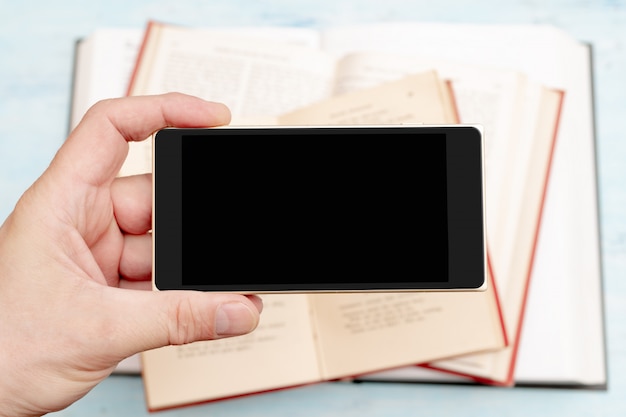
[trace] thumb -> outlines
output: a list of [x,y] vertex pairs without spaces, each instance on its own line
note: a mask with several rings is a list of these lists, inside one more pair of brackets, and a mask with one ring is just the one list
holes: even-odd
[[156,291],[124,290],[108,288],[116,292],[115,309],[109,309],[112,321],[116,323],[117,340],[113,342],[122,359],[142,351],[169,345],[179,345],[196,341],[216,339],[246,334],[254,330],[258,326],[262,304],[260,297],[223,293],[210,293],[195,291]]

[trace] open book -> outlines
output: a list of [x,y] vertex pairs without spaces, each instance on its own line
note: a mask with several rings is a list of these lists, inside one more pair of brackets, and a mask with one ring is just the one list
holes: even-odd
[[[524,298],[528,294],[526,306],[518,310],[519,321],[518,332],[508,336],[517,338],[519,347],[500,368],[513,369],[516,384],[584,386],[606,386],[602,300],[597,215],[590,60],[588,48],[550,26],[395,23],[360,27],[330,28],[319,31],[302,28],[236,28],[214,30],[221,33],[253,34],[257,40],[267,39],[270,43],[278,38],[291,45],[323,50],[338,58],[356,51],[374,51],[379,54],[418,57],[423,63],[411,72],[434,67],[428,62],[437,62],[439,74],[448,79],[455,79],[450,69],[455,67],[462,73],[473,67],[502,73],[495,80],[513,72],[531,75],[530,85],[540,81],[546,86],[565,92],[551,172],[530,286],[516,296]],[[124,95],[144,33],[143,28],[133,30],[103,29],[78,44],[70,126],[74,126],[88,106],[99,99]],[[455,93],[459,106],[481,111],[475,118],[485,126],[489,144],[493,135],[503,135],[512,128],[505,113],[488,94],[481,94],[484,99],[472,105],[463,105],[461,80],[456,76]],[[437,381],[466,382],[471,380],[413,366],[371,375],[366,378],[390,381]],[[349,77],[350,82],[336,92],[348,91],[374,84],[369,78]],[[121,372],[138,372],[140,365],[134,356],[119,367]],[[386,81],[399,75],[388,70],[376,70]],[[483,77],[485,92],[498,86]],[[407,72],[404,58],[399,61],[400,72]],[[469,104],[477,92],[466,95]],[[459,118],[465,122],[467,113],[462,111]],[[495,203],[490,191],[489,207]],[[552,314],[543,314],[548,305]],[[496,186],[488,184],[490,190]]]
[[[263,295],[266,304],[259,329],[249,335],[229,340],[201,342],[179,347],[169,347],[147,351],[142,354],[143,375],[148,406],[152,410],[323,381],[340,379],[436,359],[446,358],[468,353],[502,349],[505,345],[504,331],[493,282],[489,282],[485,292],[466,292],[307,294]],[[276,117],[278,124],[303,125],[308,121],[317,124],[310,113],[341,115],[346,122],[360,120],[362,124],[381,124],[422,121],[429,124],[450,124],[456,121],[450,86],[441,80],[433,70],[408,76],[373,87],[348,93]],[[245,382],[240,376],[245,373]]]
[[[492,382],[494,369],[503,368],[503,361],[509,363],[510,374],[504,379],[517,385],[606,388],[607,380],[597,191],[591,46],[575,39],[558,29],[544,25],[494,25],[397,23],[331,28],[324,31],[324,40],[333,54],[339,55],[362,49],[387,53],[416,54],[442,60],[452,60],[462,67],[473,64],[492,68],[521,71],[547,87],[563,91],[565,95],[562,107],[548,186],[544,198],[541,225],[535,240],[535,256],[527,288],[520,288],[527,296],[527,302],[518,305],[519,322],[512,334],[507,326],[512,343],[505,351],[486,355],[473,355],[455,360],[432,363],[426,366],[447,370],[454,374],[470,373]],[[415,367],[367,376],[366,380],[413,381],[439,381],[468,382],[465,378],[447,377]],[[496,283],[503,277],[494,265]],[[505,295],[501,294],[502,304],[506,309]],[[486,373],[483,365],[494,366]],[[499,258],[493,252],[492,259]]]

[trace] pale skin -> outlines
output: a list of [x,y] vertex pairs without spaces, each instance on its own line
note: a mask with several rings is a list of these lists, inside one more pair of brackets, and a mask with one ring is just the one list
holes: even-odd
[[213,294],[191,291],[151,291],[151,175],[115,178],[128,152],[128,141],[143,140],[162,127],[211,127],[230,123],[230,113],[227,106],[176,93],[163,95],[104,100],[93,106],[63,144],[42,176],[25,192],[0,230],[0,416],[39,416],[66,408],[79,399],[110,374],[121,360],[141,351],[159,347],[247,334],[258,326],[262,304],[259,297],[234,294]]

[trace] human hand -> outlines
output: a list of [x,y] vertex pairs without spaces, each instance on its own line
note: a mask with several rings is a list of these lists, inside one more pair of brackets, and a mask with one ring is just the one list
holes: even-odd
[[230,111],[223,105],[176,93],[155,96],[131,97],[101,101],[92,107],[61,147],[46,171],[25,193],[0,229],[0,412],[0,416],[33,416],[63,409],[83,396],[110,374],[122,359],[147,349],[249,333],[257,326],[263,302],[257,297],[232,294],[213,294],[189,291],[140,291],[151,289],[151,174],[116,178],[128,152],[128,141],[143,140],[162,127],[206,127],[227,124],[230,120]]

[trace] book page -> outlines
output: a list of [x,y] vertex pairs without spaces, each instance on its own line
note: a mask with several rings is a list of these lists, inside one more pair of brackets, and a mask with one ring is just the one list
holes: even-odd
[[349,375],[357,375],[427,361],[429,357],[449,357],[467,353],[500,349],[504,345],[502,328],[498,316],[498,309],[492,292],[431,292],[425,293],[321,294],[311,296],[323,366],[324,376],[331,379]]
[[131,74],[133,70],[143,35],[142,29],[102,28],[95,31],[87,37],[78,41],[75,52],[76,58],[74,73],[72,102],[70,112],[70,131],[74,128],[82,118],[87,109],[100,100],[125,96]]
[[310,124],[349,125],[401,124],[406,123],[447,124],[456,122],[455,114],[451,106],[451,91],[445,83],[440,79],[435,71],[428,71],[423,73],[410,75],[378,86],[338,95],[331,99],[319,102],[278,116],[278,122],[285,125]]
[[[226,104],[232,112],[232,125],[251,124],[271,124],[271,117],[331,96],[335,64],[334,58],[322,51],[301,41],[291,42],[269,39],[285,31],[265,32],[265,36],[253,36],[254,30],[250,29],[240,34],[235,31],[225,32],[214,30],[193,29],[164,24],[152,23],[148,28],[141,53],[138,58],[128,91],[129,95],[157,94],[174,91],[195,95],[205,99]],[[120,175],[129,175],[147,172],[144,167],[151,158],[151,138],[134,144]]]
[[537,85],[537,89],[529,89],[526,104],[536,112],[525,112],[528,116],[523,122],[524,130],[529,130],[528,135],[522,135],[523,139],[516,150],[516,159],[526,162],[532,169],[510,179],[510,186],[519,191],[505,209],[521,220],[516,223],[509,223],[501,226],[509,236],[515,236],[517,240],[507,243],[514,247],[526,247],[531,249],[520,253],[510,254],[509,259],[500,259],[507,267],[506,272],[508,276],[507,285],[501,289],[502,299],[507,301],[503,304],[503,313],[507,329],[511,329],[512,338],[516,342],[501,352],[479,355],[471,355],[455,360],[430,364],[439,368],[471,373],[478,376],[506,383],[513,383],[514,357],[518,348],[527,291],[531,276],[536,241],[539,230],[535,225],[540,222],[544,194],[546,189],[562,99],[562,93],[556,90],[552,90]]
[[550,187],[546,200],[546,209],[538,245],[538,256],[530,292],[530,303],[522,338],[522,344],[516,378],[522,382],[552,381],[606,387],[607,379],[603,307],[601,258],[596,175],[593,100],[593,71],[590,45],[578,42],[560,32],[555,32],[546,45],[547,53],[551,53],[552,64],[537,67],[534,71],[548,83],[564,89],[566,95]]
[[162,93],[176,91],[195,95],[209,100],[221,102],[228,106],[235,117],[275,115],[330,97],[335,65],[334,58],[316,48],[242,35],[228,34],[213,31],[197,30],[165,25],[154,25],[148,32],[143,53],[139,58],[135,75],[129,90],[131,95]]
[[142,353],[143,376],[149,409],[157,409],[262,391],[320,381],[320,376],[309,313],[309,305],[305,294],[263,295],[264,308],[258,328],[249,334],[242,336],[161,348]]

